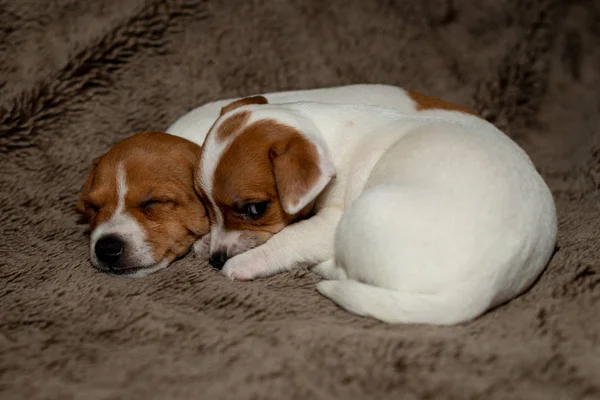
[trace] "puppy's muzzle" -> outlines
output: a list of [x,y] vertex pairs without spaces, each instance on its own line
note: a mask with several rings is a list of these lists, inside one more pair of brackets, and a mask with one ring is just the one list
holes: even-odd
[[101,238],[98,240],[95,246],[95,252],[98,259],[103,262],[109,264],[113,264],[118,263],[121,257],[124,253],[124,242],[117,237],[109,235]]
[[213,267],[219,270],[221,270],[225,264],[228,259],[227,252],[225,251],[218,251],[216,252],[211,254],[209,260],[209,264]]

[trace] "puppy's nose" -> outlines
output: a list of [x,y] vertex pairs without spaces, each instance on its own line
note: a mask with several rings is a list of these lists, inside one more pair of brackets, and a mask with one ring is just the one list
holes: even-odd
[[123,252],[124,248],[123,242],[118,238],[114,236],[107,236],[99,239],[96,243],[95,247],[95,251],[96,255],[100,261],[107,263],[113,263],[117,261]]
[[225,251],[219,251],[210,255],[209,261],[210,265],[217,269],[221,270],[228,259],[227,254]]

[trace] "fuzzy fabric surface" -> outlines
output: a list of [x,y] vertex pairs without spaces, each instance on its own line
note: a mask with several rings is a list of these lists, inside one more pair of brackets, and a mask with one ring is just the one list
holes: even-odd
[[[165,0],[31,1],[0,0],[0,377],[1,399],[418,399],[599,399],[600,395],[600,27],[600,5],[597,1],[503,0],[294,0],[260,1]],[[310,88],[363,82],[394,84],[471,107],[505,131],[528,152],[553,191],[559,215],[558,249],[541,279],[526,294],[471,323],[451,327],[391,326],[347,314],[316,292],[317,277],[308,271],[296,271],[248,283],[232,282],[190,256],[145,279],[114,278],[95,271],[89,263],[89,233],[72,210],[93,158],[136,131],[162,130],[187,111],[207,101],[262,92]]]

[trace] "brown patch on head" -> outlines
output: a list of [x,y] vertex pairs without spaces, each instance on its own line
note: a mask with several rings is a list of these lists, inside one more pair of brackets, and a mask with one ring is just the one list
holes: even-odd
[[[286,211],[286,203],[295,203],[311,189],[322,173],[319,168],[319,155],[315,145],[294,128],[271,120],[261,120],[250,125],[235,139],[223,154],[215,172],[212,190],[212,197],[223,216],[224,228],[231,231],[240,231],[253,232],[254,240],[262,243],[288,225],[309,215],[314,205],[314,200],[292,215]],[[251,204],[259,204],[268,202],[265,213],[258,218],[248,217],[244,212],[246,207]]]
[[227,118],[221,122],[217,131],[216,137],[217,141],[223,141],[236,132],[243,128],[246,124],[250,116],[250,111],[242,111]]
[[415,92],[409,90],[407,92],[409,96],[417,105],[417,110],[420,111],[425,110],[438,109],[452,111],[456,111],[463,112],[469,114],[476,115],[475,112],[464,107],[432,97],[428,96]]
[[94,164],[81,193],[77,208],[87,216],[92,230],[110,218],[116,210],[118,201],[117,188],[117,166],[122,165],[126,178],[127,192],[125,199],[124,212],[136,219],[145,232],[148,244],[152,249],[154,258],[158,261],[166,258],[170,261],[185,254],[194,241],[209,232],[209,223],[202,199],[197,196],[194,190],[194,174],[201,152],[201,147],[190,141],[165,133],[139,133],[116,144]]
[[254,96],[243,98],[233,102],[228,105],[223,107],[221,110],[220,116],[221,116],[235,109],[246,105],[257,104],[259,105],[264,104],[268,104],[267,99],[263,96],[257,95],[259,96]]

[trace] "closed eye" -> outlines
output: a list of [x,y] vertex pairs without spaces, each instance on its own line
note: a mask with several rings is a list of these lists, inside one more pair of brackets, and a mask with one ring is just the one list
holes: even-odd
[[94,214],[98,213],[101,208],[101,206],[95,203],[90,202],[86,202],[85,205],[86,210]]
[[148,213],[152,211],[152,209],[162,205],[171,205],[175,204],[175,202],[169,199],[149,199],[139,203],[138,208],[140,208],[143,212]]

